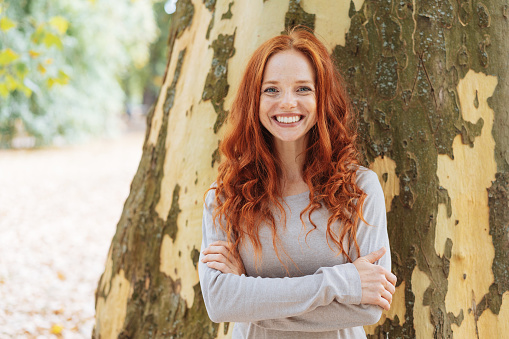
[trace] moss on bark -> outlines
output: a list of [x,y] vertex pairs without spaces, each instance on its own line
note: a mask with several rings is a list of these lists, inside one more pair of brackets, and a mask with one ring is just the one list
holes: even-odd
[[202,100],[210,100],[217,115],[216,121],[214,125],[214,132],[217,133],[225,121],[228,115],[228,111],[224,109],[224,102],[229,90],[229,86],[227,78],[228,72],[228,61],[235,53],[234,43],[235,39],[235,33],[231,35],[225,34],[221,34],[212,42],[211,46],[214,51],[211,67],[206,79],[206,81],[202,95]]

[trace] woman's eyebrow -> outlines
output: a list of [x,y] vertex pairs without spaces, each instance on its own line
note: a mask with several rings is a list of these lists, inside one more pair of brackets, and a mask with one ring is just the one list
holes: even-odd
[[[314,81],[312,80],[298,80],[294,82],[299,84],[304,83],[309,83],[314,84]],[[280,81],[272,80],[266,80],[268,81],[263,81],[262,84],[278,84],[279,82]]]

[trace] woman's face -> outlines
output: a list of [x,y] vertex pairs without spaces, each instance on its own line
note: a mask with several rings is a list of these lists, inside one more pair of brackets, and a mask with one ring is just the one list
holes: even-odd
[[315,86],[315,74],[312,64],[304,54],[296,50],[286,50],[275,54],[270,57],[265,68],[262,82],[259,113],[261,123],[272,135],[276,141],[289,142],[302,142],[306,140],[307,133],[315,124],[317,120],[317,110]]

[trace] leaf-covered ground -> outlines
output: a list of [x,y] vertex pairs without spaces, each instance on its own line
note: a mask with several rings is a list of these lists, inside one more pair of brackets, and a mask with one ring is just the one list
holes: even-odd
[[97,141],[83,146],[32,151],[0,151],[0,338],[90,338],[94,320],[94,293],[99,278],[103,271],[108,249],[141,156],[143,139],[143,132],[130,132],[117,139]]

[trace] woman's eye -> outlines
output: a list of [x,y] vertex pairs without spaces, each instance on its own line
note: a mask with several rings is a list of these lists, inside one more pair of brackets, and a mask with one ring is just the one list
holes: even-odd
[[303,87],[299,87],[297,91],[300,92],[304,92],[311,91],[313,90],[309,87],[305,86]]
[[277,89],[273,87],[268,87],[270,88],[267,88],[263,91],[266,93],[276,93],[277,91]]

